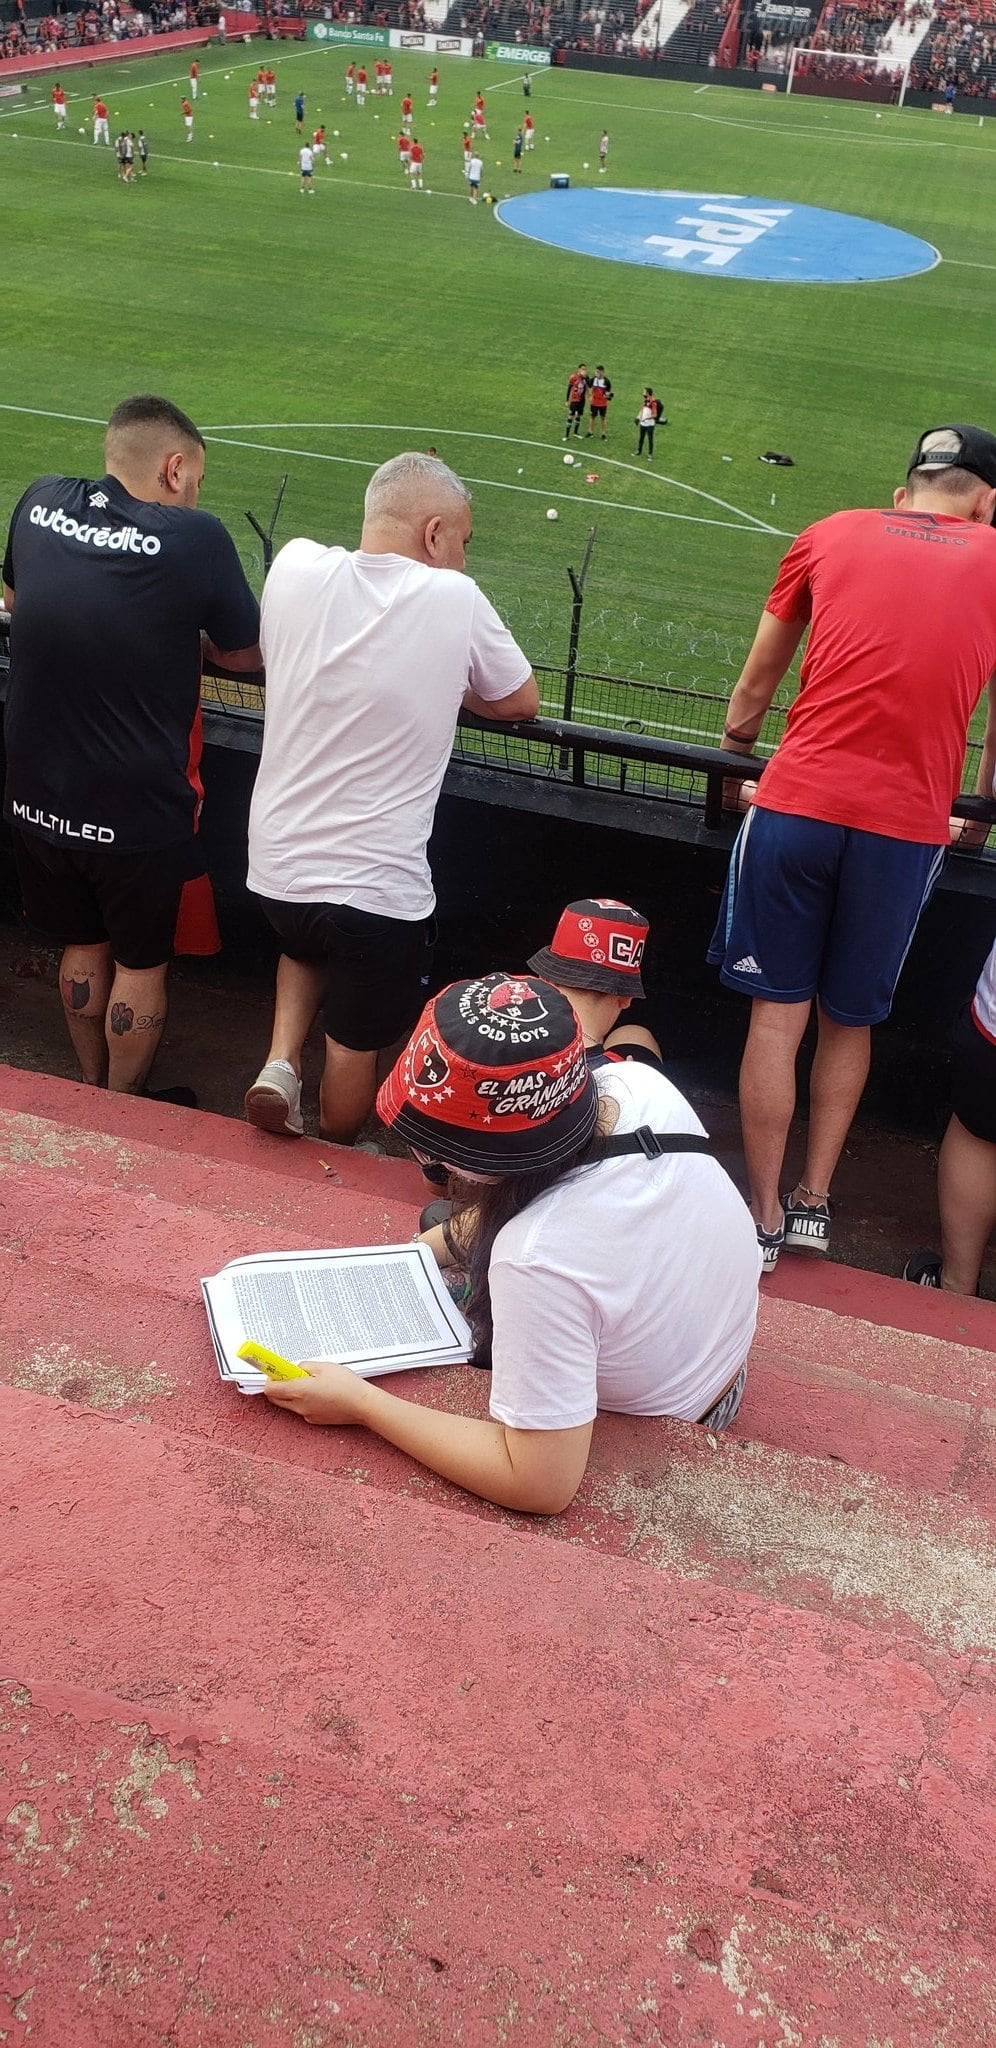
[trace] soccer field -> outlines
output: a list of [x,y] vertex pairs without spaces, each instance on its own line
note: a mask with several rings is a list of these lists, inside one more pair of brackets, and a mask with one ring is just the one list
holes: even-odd
[[[267,518],[282,474],[289,476],[277,541],[298,533],[355,543],[369,469],[405,446],[435,446],[473,485],[476,532],[469,564],[536,661],[563,661],[567,634],[567,562],[579,563],[590,524],[598,523],[581,651],[583,666],[681,687],[726,691],[738,667],[787,536],[838,506],[887,500],[920,428],[958,418],[992,425],[990,308],[996,279],[996,122],[585,72],[537,72],[531,101],[538,145],[513,179],[510,146],[524,108],[518,68],[441,58],[438,109],[426,108],[430,59],[396,51],[394,101],[369,99],[362,114],[344,95],[344,49],[233,44],[203,54],[193,143],[187,146],[180,111],[186,52],[67,73],[68,127],[56,135],[46,80],[0,108],[4,256],[1,519],[28,480],[48,470],[100,473],[100,426],[119,397],[143,389],[163,391],[191,412],[210,440],[203,503],[229,523],[258,586],[262,559],[244,511]],[[569,171],[573,184],[759,195],[866,216],[927,239],[942,260],[924,274],[881,284],[789,285],[650,269],[568,253],[511,233],[487,206],[468,205],[460,137],[477,86],[486,91],[489,132],[482,189],[497,196],[547,187],[551,171]],[[608,442],[572,443],[580,462],[563,466],[564,383],[577,360],[604,361],[616,390]],[[108,102],[111,130],[145,128],[151,149],[149,177],[121,186],[112,150],[92,146],[89,115],[96,83]],[[313,199],[300,194],[292,99],[306,92],[306,131],[326,123],[330,162],[317,168]],[[411,193],[397,163],[400,98],[410,83],[429,190]],[[653,466],[635,462],[633,418],[645,382],[666,400]],[[275,64],[278,107],[250,123],[246,87],[260,60]],[[597,179],[598,133],[610,131],[609,175]],[[604,715],[626,715],[621,691],[596,699]],[[793,455],[791,470],[758,462],[769,448]]]

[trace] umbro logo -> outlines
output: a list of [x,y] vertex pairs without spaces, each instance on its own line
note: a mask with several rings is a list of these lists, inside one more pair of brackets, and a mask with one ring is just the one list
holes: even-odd
[[89,505],[98,509],[103,509],[108,505],[109,501],[108,495],[99,490],[89,494],[87,501]]
[[746,955],[733,965],[732,972],[760,976],[763,971],[752,955]]

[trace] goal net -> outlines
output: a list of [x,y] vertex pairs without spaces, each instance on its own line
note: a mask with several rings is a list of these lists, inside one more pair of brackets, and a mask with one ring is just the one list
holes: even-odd
[[839,50],[830,47],[816,48],[795,45],[791,50],[786,79],[786,94],[801,93],[817,96],[857,99],[880,104],[903,106],[909,81],[911,59],[903,61],[887,52],[870,53]]

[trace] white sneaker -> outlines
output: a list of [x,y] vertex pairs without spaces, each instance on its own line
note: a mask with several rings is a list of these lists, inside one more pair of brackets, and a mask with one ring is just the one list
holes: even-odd
[[271,1133],[298,1136],[305,1134],[301,1109],[301,1083],[289,1061],[278,1059],[266,1064],[245,1096],[246,1119],[255,1127]]

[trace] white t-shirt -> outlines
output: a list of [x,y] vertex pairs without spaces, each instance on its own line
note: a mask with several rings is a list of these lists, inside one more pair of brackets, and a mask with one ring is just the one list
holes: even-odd
[[483,169],[483,161],[476,155],[471,157],[468,168],[468,177],[471,183],[479,183]]
[[300,170],[302,174],[311,173],[313,169],[313,152],[311,146],[302,146],[299,153]]
[[495,703],[519,690],[530,674],[530,663],[472,579],[457,571],[429,567],[395,554],[372,554],[295,539],[280,551],[265,582],[260,637],[266,666],[265,734],[249,820],[249,888],[270,900],[338,903],[410,922],[429,916],[435,901],[426,854],[437,799],[452,747],[457,716],[466,688]]
[[980,974],[972,1003],[972,1013],[975,1023],[985,1037],[996,1043],[996,943],[994,943]]
[[[600,1409],[698,1420],[745,1362],[757,1317],[760,1253],[750,1212],[721,1165],[706,1154],[675,1154],[651,1160],[638,1153],[598,1164],[546,1193],[502,1229],[495,1240],[489,1269],[494,1328],[491,1415],[512,1428],[561,1429],[585,1425]],[[618,1133],[648,1125],[657,1132],[703,1132],[697,1116],[669,1081],[644,1065],[628,1061],[597,1070],[598,1091],[619,1104]]]

